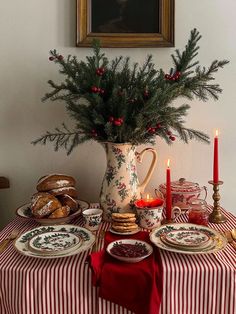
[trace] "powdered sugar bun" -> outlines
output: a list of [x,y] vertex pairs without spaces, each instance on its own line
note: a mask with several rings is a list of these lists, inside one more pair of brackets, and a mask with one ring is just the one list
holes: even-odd
[[61,207],[61,203],[60,202],[57,198],[52,195],[48,193],[42,192],[38,193],[37,193],[32,197],[31,208],[32,215],[37,218],[42,218],[49,215],[50,214],[56,210],[56,209]]
[[43,192],[63,187],[74,187],[76,183],[75,179],[71,176],[66,175],[62,174],[50,174],[45,176],[44,176],[39,179],[36,187],[39,192]]
[[47,192],[55,196],[57,196],[61,195],[66,194],[74,198],[76,198],[78,195],[78,193],[75,187],[73,187],[69,186],[71,187],[66,187],[56,188],[49,191]]

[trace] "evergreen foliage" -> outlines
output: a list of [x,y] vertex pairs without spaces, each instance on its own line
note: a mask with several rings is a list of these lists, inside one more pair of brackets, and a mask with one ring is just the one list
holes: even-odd
[[68,113],[77,122],[74,131],[69,130],[63,122],[62,128],[56,128],[54,132],[47,132],[32,143],[32,144],[54,142],[56,151],[63,146],[69,155],[78,144],[91,140],[95,140],[99,142],[106,141],[120,143],[129,142],[135,145],[149,143],[155,143],[156,136],[163,137],[168,144],[173,142],[176,137],[187,143],[193,139],[209,143],[209,137],[203,132],[184,127],[185,118],[190,107],[187,103],[177,107],[171,104],[179,97],[191,100],[197,98],[206,102],[209,98],[218,99],[218,94],[222,92],[218,84],[211,83],[214,79],[213,75],[229,61],[226,60],[220,61],[214,60],[208,68],[200,67],[199,62],[195,60],[199,49],[198,42],[201,37],[197,30],[193,29],[185,49],[182,53],[177,49],[172,56],[173,66],[167,75],[162,69],[156,70],[150,54],[142,66],[137,63],[131,65],[128,57],[118,57],[110,61],[100,49],[99,42],[94,40],[93,47],[93,56],[86,56],[86,62],[78,60],[76,56],[69,55],[66,59],[55,50],[50,51],[51,55],[49,59],[61,67],[59,72],[65,76],[64,82],[57,84],[50,80],[48,82],[52,90],[43,97],[43,101],[49,100],[65,102]]

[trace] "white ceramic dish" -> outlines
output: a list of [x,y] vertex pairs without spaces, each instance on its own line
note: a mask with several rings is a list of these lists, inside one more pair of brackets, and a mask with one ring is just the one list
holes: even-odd
[[[139,240],[135,239],[120,239],[122,240],[117,240],[110,243],[107,247],[107,252],[113,257],[121,261],[132,263],[138,262],[144,259],[150,255],[151,255],[153,251],[152,246],[147,243],[144,241]],[[138,251],[137,250],[139,251],[141,255],[136,257],[132,257],[130,256],[134,253]],[[118,246],[121,255],[116,254],[113,251],[115,247],[117,249]],[[129,256],[124,256],[127,255]]]
[[[213,229],[207,227],[194,224],[184,223],[176,223],[164,225],[159,228],[154,229],[150,234],[150,238],[151,242],[161,249],[166,250],[171,252],[187,254],[206,254],[215,253],[223,249],[227,245],[227,240],[217,231]],[[191,248],[187,247],[170,245],[162,241],[162,236],[169,232],[176,230],[183,230],[181,231],[190,230],[196,230],[205,233],[209,238],[211,242],[207,246]]]
[[82,243],[82,239],[78,236],[75,234],[69,232],[55,231],[49,231],[51,232],[46,232],[42,234],[39,234],[31,238],[28,243],[28,246],[31,251],[42,254],[51,255],[55,255],[63,253],[64,254],[74,250],[78,248]]
[[16,213],[19,217],[33,220],[41,224],[42,225],[52,225],[63,224],[71,222],[72,220],[80,215],[82,211],[88,208],[89,208],[89,203],[85,201],[81,200],[78,200],[79,206],[78,210],[70,214],[69,216],[61,218],[37,218],[33,217],[30,213],[30,203],[25,204],[16,209]]
[[[17,251],[20,253],[30,257],[49,259],[62,257],[66,257],[74,255],[82,252],[89,249],[95,241],[95,236],[88,230],[84,228],[80,227],[76,225],[53,225],[51,226],[41,226],[28,231],[22,234],[15,240],[14,245]],[[68,232],[74,234],[78,236],[82,239],[81,245],[68,252],[61,252],[61,254],[53,255],[47,255],[40,252],[34,252],[29,249],[29,242],[34,236],[43,234],[46,232]]]
[[170,244],[179,246],[188,247],[199,247],[205,245],[208,241],[209,243],[210,238],[205,232],[201,232],[198,230],[174,230],[169,232],[168,232],[164,235],[163,235],[162,239],[164,239],[164,242],[170,243]]
[[199,249],[203,250],[209,249],[213,249],[215,247],[215,243],[210,237],[209,241],[202,245],[197,247],[182,246],[180,245],[173,244],[167,241],[166,240],[164,236],[160,236],[161,241],[166,245],[169,247],[171,247],[183,250],[184,251],[190,251],[192,252],[197,251],[198,253]]
[[123,236],[135,234],[139,232],[141,229],[142,228],[138,228],[133,231],[127,232],[118,232],[114,230],[111,228],[110,227],[109,231],[114,234],[121,235],[125,235]]

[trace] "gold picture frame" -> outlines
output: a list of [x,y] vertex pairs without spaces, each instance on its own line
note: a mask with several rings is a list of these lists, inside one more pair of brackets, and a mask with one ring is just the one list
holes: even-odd
[[[77,0],[76,46],[81,47],[91,47],[93,39],[99,39],[101,47],[174,47],[174,12],[175,0],[88,0]],[[132,1],[136,6],[128,10],[128,6],[132,6]],[[145,1],[145,6],[142,10],[141,1]],[[132,11],[132,18],[128,17],[128,12]],[[141,18],[141,14],[145,14],[149,14]],[[115,17],[115,13],[120,16]],[[117,9],[117,4],[120,7]]]

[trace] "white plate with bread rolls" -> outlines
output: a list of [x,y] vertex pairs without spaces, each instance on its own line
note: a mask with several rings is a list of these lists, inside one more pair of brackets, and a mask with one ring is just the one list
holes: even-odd
[[[68,223],[80,215],[82,211],[89,208],[89,203],[85,201],[81,200],[76,200],[78,204],[76,211],[70,210],[66,207],[68,206],[62,206],[58,208],[48,216],[40,218],[37,217],[33,215],[31,205],[33,203],[27,203],[17,208],[16,213],[18,216],[22,218],[34,220],[42,225],[54,225]],[[54,213],[55,211],[55,215],[51,215]],[[60,217],[60,216],[64,216],[65,217]]]
[[76,188],[76,180],[72,176],[65,174],[49,174],[43,176],[37,181],[36,188],[37,192],[33,194],[31,198],[31,202],[23,205],[16,209],[16,214],[21,217],[34,220],[42,225],[48,225],[61,224],[68,223],[78,216],[81,212],[89,207],[89,203],[85,201],[78,199],[78,192]]

